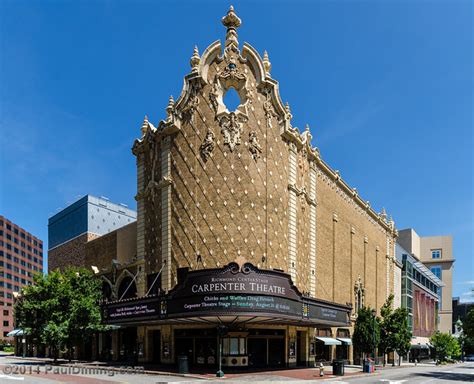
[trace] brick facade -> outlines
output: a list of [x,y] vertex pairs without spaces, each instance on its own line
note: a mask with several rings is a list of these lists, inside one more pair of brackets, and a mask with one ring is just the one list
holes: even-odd
[[[365,289],[365,303],[379,309],[394,287],[394,247],[396,232],[393,221],[378,213],[341,179],[339,172],[332,170],[321,158],[318,149],[312,146],[312,137],[308,127],[302,131],[291,125],[292,114],[288,105],[284,106],[279,95],[278,83],[270,76],[271,65],[266,54],[262,57],[247,42],[240,48],[235,28],[228,28],[225,47],[218,41],[210,45],[201,57],[196,49],[191,60],[192,71],[185,79],[185,86],[178,100],[170,99],[167,109],[167,118],[156,127],[146,119],[142,127],[142,137],[134,143],[133,151],[137,158],[138,243],[137,253],[146,258],[145,267],[147,273],[157,272],[163,265],[162,289],[169,289],[176,284],[178,267],[194,269],[219,267],[242,257],[260,268],[279,269],[289,273],[300,290],[310,295],[339,303],[354,303],[354,287],[359,276]],[[225,95],[232,88],[239,94],[240,104],[234,112],[225,106]]]

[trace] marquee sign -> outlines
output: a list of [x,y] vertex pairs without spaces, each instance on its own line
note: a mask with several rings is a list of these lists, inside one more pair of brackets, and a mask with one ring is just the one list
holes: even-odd
[[166,295],[149,297],[109,303],[105,308],[105,314],[106,322],[113,323],[147,320],[169,320],[194,317],[227,316],[265,316],[281,318],[290,322],[298,322],[302,324],[320,323],[338,326],[348,326],[350,307],[304,297],[293,284],[289,275],[278,271],[264,270],[259,269],[249,263],[240,266],[236,263],[232,263],[220,269],[206,269],[194,271],[180,270],[180,277],[177,286]]

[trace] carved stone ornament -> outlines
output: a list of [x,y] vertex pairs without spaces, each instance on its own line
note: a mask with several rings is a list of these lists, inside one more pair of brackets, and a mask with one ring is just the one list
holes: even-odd
[[219,86],[217,76],[216,76],[213,81],[211,89],[209,92],[209,100],[213,109],[215,113],[217,113],[219,104],[218,100],[218,96],[223,93]]
[[232,153],[236,145],[240,145],[241,139],[242,125],[248,120],[246,116],[240,113],[230,112],[230,114],[223,114],[217,118],[221,128],[221,132],[224,137],[224,145],[228,146]]
[[269,128],[273,128],[272,127],[271,121],[273,117],[277,117],[277,113],[275,111],[271,97],[271,92],[268,88],[265,93],[265,100],[263,104],[263,107],[266,120],[268,129]]
[[199,103],[199,98],[198,96],[201,89],[201,88],[200,84],[196,82],[192,86],[189,97],[185,106],[182,111],[182,114],[185,120],[190,121],[191,121],[194,115],[194,114],[198,107]]
[[214,133],[210,130],[208,130],[206,134],[205,138],[200,147],[200,154],[204,162],[205,161],[206,162],[211,155],[215,147],[215,137]]
[[259,158],[262,152],[262,148],[258,141],[257,134],[254,130],[249,133],[249,150],[252,156],[255,161]]

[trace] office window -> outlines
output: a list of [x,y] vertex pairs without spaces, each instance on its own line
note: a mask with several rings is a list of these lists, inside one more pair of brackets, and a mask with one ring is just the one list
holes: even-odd
[[441,249],[433,249],[435,250],[431,250],[433,260],[434,259],[440,259],[441,257]]
[[434,266],[430,268],[430,269],[433,274],[440,279],[442,279],[442,268],[439,266]]

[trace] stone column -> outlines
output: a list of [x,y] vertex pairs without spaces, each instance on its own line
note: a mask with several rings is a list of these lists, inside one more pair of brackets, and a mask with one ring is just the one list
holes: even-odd
[[170,154],[171,141],[171,137],[165,137],[162,142],[161,163],[162,186],[161,193],[162,212],[161,213],[161,236],[162,246],[161,263],[166,263],[162,272],[162,289],[169,290],[174,286],[174,281],[172,280],[171,245],[171,174],[171,152]]
[[297,193],[296,189],[297,171],[297,151],[296,147],[293,143],[289,143],[289,196],[288,219],[288,271],[295,285],[297,281],[297,277],[296,273],[297,269]]

